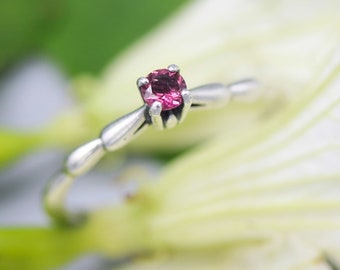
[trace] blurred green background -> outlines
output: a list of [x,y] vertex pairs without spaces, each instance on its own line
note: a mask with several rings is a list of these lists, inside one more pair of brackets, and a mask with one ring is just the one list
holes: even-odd
[[53,59],[71,76],[81,73],[89,73],[96,74],[100,72],[105,65],[130,44],[148,32],[187,1],[179,0],[163,1],[149,0],[135,1],[131,0],[123,1],[97,0],[52,0],[48,1],[38,0],[1,0],[0,5],[0,68],[2,72],[23,58],[33,54],[44,54]]
[[[149,0],[136,1],[88,0],[1,0],[0,5],[0,93],[8,91],[5,86],[8,77],[20,81],[20,68],[32,59],[47,59],[47,69],[56,68],[62,79],[68,78],[68,84],[74,78],[83,74],[99,75],[105,67],[118,55],[139,39],[155,28],[188,1],[178,0],[165,1]],[[49,252],[48,243],[54,242],[58,243],[58,232],[53,229],[30,228],[31,224],[49,224],[40,203],[41,191],[49,175],[43,173],[53,161],[39,152],[33,147],[38,140],[40,129],[19,129],[8,127],[0,120],[0,151],[4,156],[0,161],[0,202],[1,206],[0,215],[0,269],[45,269],[46,265],[57,265],[75,256],[70,252],[66,251],[68,244],[62,243],[62,253],[59,248],[56,252]],[[29,90],[21,87],[20,91],[12,95],[30,95]],[[53,96],[41,97],[41,102],[47,103],[53,101]],[[42,258],[39,254],[45,250],[50,255]],[[94,267],[99,270],[101,262],[96,261]],[[50,239],[49,234],[56,235],[56,239]],[[22,109],[21,118],[27,117]],[[26,147],[33,151],[26,154]],[[18,222],[25,215],[26,221]],[[46,89],[47,96],[53,90]],[[32,111],[39,111],[39,108],[31,108]],[[42,233],[48,237],[40,239]],[[49,173],[56,169],[50,168]],[[55,159],[63,160],[60,156]],[[41,77],[46,73],[41,72]],[[44,114],[42,109],[39,114]]]
[[[44,1],[38,0],[27,1],[23,0],[5,0],[0,2],[0,92],[4,92],[3,81],[13,73],[17,72],[30,59],[46,59],[63,76],[67,78],[69,83],[74,79],[84,74],[98,77],[108,64],[112,62],[117,56],[164,21],[188,1],[175,0],[167,1],[145,0],[141,1],[79,0]],[[0,126],[2,142],[2,150],[0,154],[0,163],[7,163],[15,159],[22,153],[34,147],[35,143],[41,144],[43,135],[40,127],[29,131],[6,126],[3,122],[13,122],[12,120],[4,121],[0,120]],[[71,86],[69,96],[74,95],[81,99],[81,93]],[[4,102],[6,106],[16,101]],[[11,119],[3,114],[2,118]],[[49,97],[45,97],[46,103]],[[25,93],[30,92],[25,89]]]
[[[169,1],[144,0],[140,1],[78,0],[70,1],[2,0],[0,7],[0,269],[48,269],[68,265],[88,254],[107,255],[109,260],[148,248],[155,252],[143,269],[187,269],[244,269],[290,269],[313,269],[333,269],[327,261],[340,255],[339,204],[340,111],[339,107],[339,0],[316,1],[224,0],[193,1],[182,13],[178,11],[190,1],[173,0]],[[210,82],[230,82],[249,77],[256,78],[264,84],[261,99],[236,102],[221,110],[198,112],[189,115],[184,124],[161,135],[152,129],[118,153],[106,159],[82,179],[72,195],[70,205],[105,207],[91,213],[90,222],[79,230],[53,227],[41,204],[41,193],[47,179],[60,167],[69,150],[96,136],[103,125],[141,105],[140,94],[135,89],[134,78],[173,61],[180,66],[190,87]],[[125,188],[133,179],[144,185],[135,199],[111,208],[105,206],[124,201],[131,190]],[[95,265],[76,269],[109,269],[95,261]],[[142,269],[138,261],[126,269]],[[162,23],[177,12],[176,17],[162,27]],[[155,186],[146,181],[155,178],[159,180]],[[170,162],[162,163],[160,157]]]

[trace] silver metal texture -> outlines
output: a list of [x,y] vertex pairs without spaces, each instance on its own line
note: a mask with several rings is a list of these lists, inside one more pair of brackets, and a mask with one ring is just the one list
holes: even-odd
[[139,89],[140,87],[149,83],[149,80],[145,77],[141,77],[137,79],[137,85]]
[[193,98],[192,97],[191,91],[184,89],[181,94],[182,95],[183,103],[183,107],[181,115],[179,122],[179,123],[183,122],[187,115],[191,107]]
[[102,131],[100,135],[100,138],[103,143],[104,148],[108,151],[113,151],[120,148],[128,143],[135,137],[140,134],[146,121],[145,116],[145,110],[146,106],[144,105],[138,109],[122,117],[106,126]]
[[172,72],[180,72],[180,70],[178,66],[174,64],[172,64],[168,66],[167,69]]
[[89,170],[102,158],[105,153],[105,149],[104,149],[102,140],[98,138],[83,145],[78,148],[71,153],[66,160],[65,165],[66,170],[69,175],[76,176],[86,173]]
[[[66,197],[69,190],[76,177],[85,173],[98,163],[105,153],[114,151],[124,146],[134,139],[148,127],[152,125],[158,130],[168,129],[172,128],[183,121],[190,110],[199,108],[204,109],[216,108],[226,105],[232,98],[252,92],[259,85],[255,80],[249,79],[226,85],[219,83],[209,84],[194,88],[190,90],[184,89],[181,94],[183,101],[182,107],[163,112],[162,105],[159,101],[155,101],[150,107],[145,104],[136,110],[114,121],[105,127],[100,134],[99,138],[93,140],[83,145],[76,149],[68,156],[62,169],[47,182],[43,198],[44,207],[46,211],[55,222],[70,225],[74,225],[83,221],[86,216],[75,213],[71,213],[65,206]],[[148,78],[142,77],[137,80],[137,87],[149,83]],[[168,70],[176,72],[180,71],[179,67],[175,65],[169,65]]]
[[155,101],[152,105],[149,110],[149,115],[150,115],[153,126],[158,130],[163,130],[164,128],[163,120],[161,116],[162,109],[162,105],[159,101]]

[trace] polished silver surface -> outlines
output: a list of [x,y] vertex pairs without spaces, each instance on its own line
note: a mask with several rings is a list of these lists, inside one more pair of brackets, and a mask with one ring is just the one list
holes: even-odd
[[[144,131],[147,127],[151,125],[158,130],[169,129],[174,127],[179,123],[183,121],[190,110],[198,108],[207,109],[217,108],[227,104],[232,98],[244,95],[255,90],[258,85],[255,80],[249,79],[226,85],[219,83],[208,84],[203,86],[197,87],[191,90],[186,89],[182,90],[183,104],[181,108],[167,111],[162,111],[162,105],[159,101],[155,101],[150,107],[145,104],[136,110],[114,121],[105,127],[100,134],[99,138],[93,140],[81,146],[73,151],[66,160],[63,168],[47,182],[45,189],[43,200],[46,211],[56,223],[71,224],[75,224],[84,220],[82,215],[71,213],[65,206],[65,202],[67,194],[76,176],[80,176],[88,171],[99,162],[106,152],[114,151],[126,145]],[[140,87],[148,83],[148,78],[142,77],[137,80],[137,86]],[[179,67],[175,65],[169,65],[168,70],[176,72],[180,71]]]
[[232,98],[245,95],[249,96],[249,93],[255,94],[257,91],[255,90],[259,89],[259,82],[253,79],[243,79],[245,80],[238,81],[234,83],[228,84],[227,86],[231,94]]
[[172,65],[169,65],[167,69],[172,72],[179,72],[180,70],[178,66],[174,64],[170,64]]
[[137,85],[139,89],[140,87],[149,83],[149,80],[145,77],[141,77],[137,79]]
[[47,182],[43,196],[43,201],[45,210],[54,221],[60,224],[68,224],[72,225],[78,223],[78,218],[73,214],[65,208],[65,203],[67,194],[74,180],[74,177],[64,172],[60,172],[52,176],[50,180]]
[[65,163],[65,168],[68,174],[73,176],[77,176],[85,173],[89,170],[104,156],[105,152],[102,141],[98,138],[83,145],[78,148],[71,153],[68,157]]
[[192,107],[195,108],[214,108],[223,106],[228,103],[231,97],[231,92],[230,92],[228,87],[225,85],[218,83],[213,83],[215,84],[202,85],[204,86],[197,87],[191,90],[192,98]]
[[155,101],[152,105],[149,110],[149,114],[151,118],[152,124],[155,128],[155,129],[159,130],[163,130],[164,128],[163,120],[161,116],[162,109],[162,105],[159,101]]
[[183,122],[187,115],[191,107],[193,98],[192,97],[191,91],[190,91],[186,89],[181,91],[183,92],[181,93],[183,101],[183,108],[179,122]]
[[233,98],[241,96],[246,95],[258,89],[259,85],[257,81],[252,79],[246,79],[227,85],[219,83],[209,84],[194,88],[191,90],[192,100],[192,109],[198,108],[202,108],[206,109],[211,108],[218,108],[224,106]]
[[142,127],[145,122],[145,110],[146,106],[145,105],[131,113],[118,119],[107,126],[102,130],[100,137],[103,143],[104,148],[108,151],[113,151],[125,145],[131,141],[135,137],[140,134],[143,129]]

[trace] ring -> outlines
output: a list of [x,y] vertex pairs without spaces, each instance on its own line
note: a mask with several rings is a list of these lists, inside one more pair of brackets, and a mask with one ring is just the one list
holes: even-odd
[[246,94],[258,86],[257,82],[251,78],[227,85],[219,83],[214,83],[205,85],[191,89],[187,89],[186,82],[180,74],[179,66],[171,65],[166,69],[159,69],[152,72],[145,77],[142,77],[137,80],[137,84],[144,102],[144,105],[132,112],[114,121],[103,128],[99,137],[77,148],[67,157],[63,168],[49,180],[46,184],[43,196],[43,204],[48,215],[57,223],[73,225],[82,222],[87,214],[73,213],[65,207],[65,200],[71,185],[77,177],[87,172],[108,152],[114,151],[122,147],[127,144],[143,132],[148,126],[152,126],[158,130],[160,130],[172,128],[183,121],[190,110],[201,108],[218,108],[228,103],[233,97]]

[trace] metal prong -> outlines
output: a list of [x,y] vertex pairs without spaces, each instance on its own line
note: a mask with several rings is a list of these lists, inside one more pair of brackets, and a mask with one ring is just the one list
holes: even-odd
[[183,100],[183,109],[181,114],[180,123],[185,119],[191,107],[192,101],[192,96],[190,91],[186,89],[183,89],[181,93]]
[[165,127],[168,129],[172,128],[176,126],[178,122],[178,120],[175,115],[171,112],[170,111],[169,117],[166,121],[165,123]]
[[158,130],[163,130],[164,128],[163,121],[161,115],[162,110],[162,106],[161,102],[157,101],[155,101],[152,105],[149,110],[149,115],[150,115],[153,126]]
[[137,79],[137,85],[139,89],[140,87],[149,83],[149,80],[145,77],[141,77]]
[[178,66],[174,64],[170,64],[172,65],[169,65],[167,69],[172,72],[176,72],[179,73],[180,71],[180,70]]

